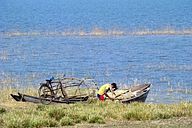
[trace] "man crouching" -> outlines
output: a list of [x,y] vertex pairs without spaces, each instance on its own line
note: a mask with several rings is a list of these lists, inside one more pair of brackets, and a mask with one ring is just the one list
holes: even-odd
[[104,101],[105,100],[105,96],[109,98],[109,99],[113,101],[115,99],[111,97],[106,93],[109,91],[113,92],[112,93],[112,94],[116,95],[114,92],[114,91],[118,89],[116,83],[112,83],[110,84],[106,84],[102,85],[97,93],[97,96],[99,100]]

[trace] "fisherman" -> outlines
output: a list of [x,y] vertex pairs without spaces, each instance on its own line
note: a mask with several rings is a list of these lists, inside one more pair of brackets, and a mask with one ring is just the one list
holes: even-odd
[[113,101],[115,99],[111,97],[106,93],[109,91],[111,91],[113,95],[114,93],[115,97],[117,95],[113,92],[118,89],[116,83],[110,83],[112,84],[107,83],[107,84],[102,85],[97,93],[97,96],[99,100],[104,101],[105,99],[105,97],[107,97],[111,100]]

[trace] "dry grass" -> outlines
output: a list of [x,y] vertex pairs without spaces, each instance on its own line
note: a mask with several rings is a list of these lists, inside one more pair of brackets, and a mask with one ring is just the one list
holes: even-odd
[[[66,104],[59,104],[47,105],[28,103],[17,102],[12,100],[9,95],[11,93],[15,93],[17,90],[10,88],[5,88],[0,91],[2,95],[0,105],[0,126],[7,127],[15,128],[29,127],[52,127],[74,125],[80,126],[80,124],[86,124],[81,127],[92,126],[96,126],[92,124],[100,124],[98,126],[109,126],[114,127],[118,125],[124,127],[130,122],[132,127],[142,126],[135,123],[139,121],[142,124],[146,124],[143,122],[148,122],[152,126],[156,126],[155,122],[165,120],[165,122],[168,120],[173,120],[181,118],[192,119],[192,103],[165,104],[148,104],[142,103],[122,104],[118,102],[114,102],[110,101],[102,102],[95,100],[90,100],[86,103]],[[35,89],[28,88],[26,91],[27,94],[34,94],[36,93]],[[189,122],[186,126],[191,125]]]

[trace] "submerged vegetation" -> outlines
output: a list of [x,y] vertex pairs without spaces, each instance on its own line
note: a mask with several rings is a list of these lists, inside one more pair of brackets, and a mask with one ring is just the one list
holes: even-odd
[[[3,95],[0,98],[0,126],[13,128],[36,127],[52,127],[73,125],[80,124],[107,124],[110,122],[119,121],[123,121],[127,122],[132,121],[149,121],[165,119],[179,118],[183,117],[188,118],[192,118],[192,103],[188,103],[184,102],[185,103],[171,104],[154,104],[142,103],[122,104],[118,102],[106,101],[108,102],[102,102],[95,100],[90,100],[87,102],[72,104],[57,104],[47,105],[26,103],[22,103],[13,101],[9,96],[9,94],[15,92],[15,90],[10,88],[8,89],[2,89],[0,92]],[[28,89],[28,93],[35,94],[33,89]]]
[[191,28],[179,29],[174,28],[170,26],[164,26],[166,27],[156,29],[142,28],[136,28],[130,31],[130,30],[121,29],[117,28],[111,29],[108,30],[96,27],[92,28],[91,30],[79,29],[78,28],[74,29],[69,29],[62,31],[44,31],[46,32],[32,31],[26,32],[16,31],[0,33],[0,34],[11,37],[18,36],[122,36],[133,35],[137,36],[150,35],[192,35],[192,30]]

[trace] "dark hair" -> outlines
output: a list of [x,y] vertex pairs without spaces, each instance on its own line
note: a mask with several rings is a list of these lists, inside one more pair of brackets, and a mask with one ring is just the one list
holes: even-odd
[[116,83],[111,83],[113,89],[114,87],[115,89],[116,91],[118,89]]

